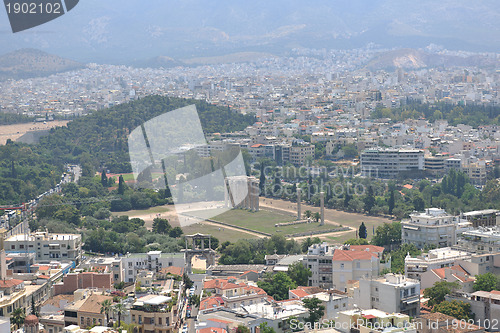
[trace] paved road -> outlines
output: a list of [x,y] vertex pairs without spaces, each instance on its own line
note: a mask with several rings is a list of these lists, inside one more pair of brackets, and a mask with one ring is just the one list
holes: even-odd
[[[201,296],[201,293],[203,289],[203,280],[205,279],[206,275],[207,274],[193,274],[189,276],[194,283],[195,289],[195,294]],[[191,318],[188,318],[186,322],[188,323],[189,333],[195,333],[196,331],[195,327],[199,309],[196,307],[192,306],[191,311]]]

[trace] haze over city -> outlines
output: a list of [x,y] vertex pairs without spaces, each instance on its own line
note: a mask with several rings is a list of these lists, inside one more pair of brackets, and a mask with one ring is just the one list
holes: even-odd
[[5,0],[5,10],[0,10],[0,328],[0,333],[277,333],[281,332],[384,333],[500,332],[500,2],[492,0],[416,1],[397,0],[229,1]]

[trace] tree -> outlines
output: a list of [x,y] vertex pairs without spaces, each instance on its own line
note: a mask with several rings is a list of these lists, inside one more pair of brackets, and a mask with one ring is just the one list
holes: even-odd
[[288,291],[297,287],[295,283],[285,272],[279,272],[274,275],[270,274],[266,275],[263,281],[257,281],[258,286],[264,290],[267,294],[271,296],[276,300],[281,300],[288,299]]
[[394,207],[395,207],[394,189],[391,189],[389,198],[388,203],[389,210],[389,214],[392,215]]
[[372,185],[368,186],[367,193],[363,201],[364,203],[364,209],[369,215],[376,203],[376,201],[373,190]]
[[165,234],[169,234],[171,229],[172,229],[167,219],[157,218],[156,217],[153,221],[153,224],[152,229],[154,233]]
[[498,285],[500,282],[500,278],[490,272],[488,272],[488,273],[476,275],[476,279],[474,283],[473,287],[475,291],[484,291],[489,292],[497,289]]
[[386,245],[399,244],[401,243],[401,224],[398,222],[394,222],[390,224],[386,223],[382,225],[377,227],[374,235],[371,241],[372,245],[382,246]]
[[173,227],[169,232],[169,236],[173,238],[177,238],[181,236],[183,233],[182,229],[179,227]]
[[34,295],[32,295],[31,306],[31,314],[35,315],[35,316],[39,317],[39,313],[35,302]]
[[444,301],[437,305],[433,307],[432,312],[438,312],[454,317],[459,320],[467,321],[472,319],[476,316],[471,312],[471,305],[462,301],[454,300],[452,301]]
[[345,241],[344,244],[351,245],[369,245],[369,243],[366,239],[358,238],[352,238]]
[[105,169],[103,169],[101,173],[101,183],[103,187],[108,187],[108,180]]
[[259,325],[260,331],[262,333],[276,333],[273,327],[268,326],[267,322],[265,322]]
[[250,329],[243,325],[238,325],[237,329],[236,329],[235,333],[250,333]]
[[313,213],[309,210],[306,210],[304,213],[304,217],[307,219],[311,218],[312,214]]
[[17,179],[17,170],[16,170],[14,161],[11,161],[11,178],[15,179],[16,177]]
[[317,222],[319,222],[319,221],[321,218],[321,214],[319,212],[315,212],[313,215],[313,219]]
[[433,306],[437,305],[441,303],[445,300],[445,296],[449,294],[455,290],[461,288],[458,282],[439,281],[434,284],[433,287],[427,288],[424,291],[424,297],[429,298],[428,305]]
[[124,194],[126,189],[126,185],[122,175],[120,175],[119,178],[118,190],[118,194],[122,195]]
[[193,293],[190,297],[190,303],[195,306],[198,307],[199,307],[200,303],[200,295],[194,294]]
[[406,243],[401,245],[399,249],[395,250],[390,253],[391,259],[391,269],[392,273],[400,274],[404,274],[405,270],[405,259],[408,254],[413,257],[421,254],[421,250],[420,250],[412,243]]
[[113,305],[111,300],[107,299],[108,300],[104,300],[101,304],[100,313],[102,314],[103,312],[106,316],[106,323],[109,324],[109,314],[112,309]]
[[191,288],[194,284],[194,283],[189,277],[186,272],[185,274],[184,272],[183,277],[184,291],[185,291]]
[[416,211],[423,211],[425,208],[425,203],[422,197],[419,195],[420,196],[416,196],[413,200],[413,204]]
[[347,209],[349,207],[349,203],[351,199],[351,197],[348,193],[348,189],[347,191],[345,191],[344,195],[344,199],[343,203],[344,209]]
[[318,244],[322,242],[321,241],[319,237],[313,237],[315,238],[308,237],[302,241],[301,248],[303,253],[307,253],[310,246],[314,244]]
[[121,325],[121,316],[123,312],[124,312],[126,308],[125,307],[122,303],[118,303],[114,305],[113,309],[118,315],[118,327],[122,326]]
[[307,286],[308,284],[309,279],[312,275],[312,271],[300,262],[296,262],[291,265],[289,265],[288,270],[288,274],[293,281],[299,286]]
[[16,308],[11,314],[11,320],[12,324],[16,325],[17,330],[18,329],[24,324],[25,318],[25,312],[24,308]]
[[364,223],[365,222],[362,222],[359,228],[359,238],[366,239],[367,237],[367,229]]
[[306,322],[313,324],[319,322],[321,318],[322,318],[324,314],[325,306],[323,305],[321,300],[315,297],[311,298],[306,298],[302,299],[304,306],[309,312],[309,316],[306,320]]

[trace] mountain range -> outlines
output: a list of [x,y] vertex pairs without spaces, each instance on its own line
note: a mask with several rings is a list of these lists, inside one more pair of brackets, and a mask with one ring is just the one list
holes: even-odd
[[[490,57],[479,54],[461,57],[431,53],[415,49],[397,49],[377,53],[364,64],[359,65],[372,70],[392,70],[396,68],[413,69],[438,67],[471,66],[494,68],[498,67],[498,63],[495,57]],[[0,56],[0,81],[7,79],[20,79],[43,76],[83,68],[84,64],[34,49],[22,49]],[[267,58],[276,56],[268,53],[246,52],[218,56],[193,58],[185,60],[178,60],[164,56],[158,56],[142,61],[137,61],[131,64],[133,67],[146,68],[167,68],[179,66],[191,66],[227,63],[250,62],[263,57]]]
[[82,68],[84,65],[75,61],[67,59],[38,50],[34,49],[20,49],[0,56],[0,81],[7,79],[22,79],[39,76],[44,76],[66,71]]
[[36,48],[83,62],[129,63],[144,61],[160,55],[177,59],[217,56],[241,52],[264,52],[283,55],[293,48],[303,47],[314,48],[351,48],[362,47],[371,42],[386,48],[421,48],[433,43],[451,49],[500,52],[500,3],[496,0],[422,0],[418,1],[398,0],[316,0],[306,1],[290,0],[256,1],[228,0],[150,0],[146,2],[138,0],[110,1],[86,0],[65,15],[40,27],[14,34],[10,33],[6,13],[0,10],[0,42],[5,52],[28,47]]

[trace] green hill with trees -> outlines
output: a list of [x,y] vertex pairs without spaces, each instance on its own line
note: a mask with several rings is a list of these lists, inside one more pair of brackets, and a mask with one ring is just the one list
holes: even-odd
[[244,129],[255,121],[254,116],[237,113],[227,107],[215,106],[199,100],[175,98],[162,96],[149,96],[139,100],[98,111],[70,122],[64,127],[55,128],[36,145],[29,145],[8,141],[6,145],[0,147],[0,204],[16,204],[28,201],[54,186],[61,177],[65,163],[81,164],[83,176],[93,176],[97,170],[107,169],[114,173],[131,172],[128,151],[128,136],[131,131],[145,122],[161,114],[192,104],[196,105],[203,129],[207,133],[236,131]]

